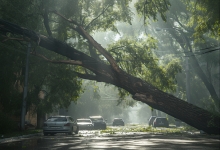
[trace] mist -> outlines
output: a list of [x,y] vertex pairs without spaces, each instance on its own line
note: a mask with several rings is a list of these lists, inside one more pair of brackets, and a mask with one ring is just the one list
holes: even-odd
[[[178,60],[183,70],[176,75],[176,90],[169,93],[186,101],[190,98],[191,103],[208,110],[207,105],[211,105],[211,102],[203,100],[209,99],[209,93],[193,67],[194,62],[190,60],[191,55],[190,53],[184,52],[183,45],[185,41],[184,36],[179,33],[181,26],[171,12],[173,12],[179,9],[186,12],[186,8],[182,7],[182,2],[178,0],[171,0],[170,12],[166,12],[166,21],[162,20],[160,16],[157,17],[157,21],[153,20],[153,18],[148,18],[148,24],[143,23],[144,19],[143,17],[139,17],[133,4],[137,1],[133,1],[130,6],[133,14],[132,24],[116,22],[116,26],[119,32],[117,33],[110,31],[99,32],[93,33],[93,38],[105,48],[110,44],[125,38],[144,39],[151,37],[157,40],[157,48],[151,50],[154,55],[158,60],[158,64],[164,67],[169,64],[172,60]],[[118,105],[119,96],[117,89],[113,86],[106,86],[102,83],[95,83],[99,90],[100,98],[98,99],[94,98],[93,95],[94,87],[85,86],[90,81],[84,81],[85,90],[83,94],[79,98],[76,103],[72,102],[68,109],[64,110],[60,110],[60,114],[64,114],[73,116],[76,118],[88,118],[89,115],[101,115],[110,122],[116,117],[123,118],[128,123],[147,123],[151,115],[155,115],[167,117],[172,120],[175,118],[154,109],[145,104],[136,102],[131,106],[125,102],[128,100],[123,100],[123,102]],[[208,64],[204,64],[205,61],[209,61],[211,57],[219,55],[219,51],[216,51],[207,55],[202,55],[198,57],[199,62],[202,69],[208,76],[207,67]],[[191,42],[194,51],[196,52],[200,49],[204,49],[213,44],[217,44],[216,40],[210,39],[204,44],[197,45]],[[214,86],[219,96],[219,82],[216,78],[212,78]],[[218,74],[217,66],[213,66],[210,71],[214,74]],[[187,66],[186,60],[189,58]],[[172,36],[176,33],[177,37]],[[187,94],[187,90],[191,92]],[[132,101],[131,97],[128,98]],[[189,67],[189,70],[185,69]]]

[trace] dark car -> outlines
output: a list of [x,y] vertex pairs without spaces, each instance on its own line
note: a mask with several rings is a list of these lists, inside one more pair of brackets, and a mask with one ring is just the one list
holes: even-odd
[[168,128],[169,127],[169,123],[167,119],[168,118],[162,117],[156,117],[153,122],[153,127],[167,127]]
[[124,126],[124,122],[122,118],[114,118],[113,123],[112,125],[115,126]]
[[74,132],[76,134],[78,134],[79,128],[76,122],[72,117],[68,116],[51,116],[53,117],[49,117],[45,123],[44,121],[43,131],[44,135],[52,134],[51,135],[58,133],[65,133],[72,134]]
[[89,119],[91,119],[94,125],[94,129],[106,129],[106,123],[102,116],[90,116]]
[[153,126],[153,123],[154,119],[158,116],[151,116],[148,121],[149,126]]
[[92,119],[81,118],[83,119],[77,119],[77,125],[78,125],[80,130],[90,130],[94,129],[94,126],[91,120]]

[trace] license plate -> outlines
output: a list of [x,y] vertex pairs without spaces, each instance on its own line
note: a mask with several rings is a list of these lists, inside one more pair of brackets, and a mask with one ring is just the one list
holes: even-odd
[[61,128],[59,127],[50,127],[53,128]]

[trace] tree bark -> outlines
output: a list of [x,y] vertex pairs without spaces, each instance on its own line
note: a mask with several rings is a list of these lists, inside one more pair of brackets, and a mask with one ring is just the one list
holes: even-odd
[[112,84],[116,86],[124,89],[132,95],[134,99],[145,103],[154,108],[162,111],[174,117],[179,119],[192,126],[200,130],[202,130],[210,134],[220,134],[220,127],[219,125],[220,117],[207,111],[203,109],[188,103],[171,95],[160,90],[148,83],[123,71],[123,70],[118,71],[111,66],[101,62],[75,49],[64,43],[53,38],[49,38],[45,36],[38,34],[33,31],[20,27],[16,25],[0,19],[0,32],[8,32],[26,37],[33,41],[37,43],[42,47],[55,52],[59,54],[67,57],[73,60],[83,62],[79,65],[92,71],[96,75],[78,74],[79,77],[86,79],[95,80],[99,82],[104,82]]
[[42,112],[37,112],[37,129],[42,129],[44,121],[45,121],[45,114],[41,113]]

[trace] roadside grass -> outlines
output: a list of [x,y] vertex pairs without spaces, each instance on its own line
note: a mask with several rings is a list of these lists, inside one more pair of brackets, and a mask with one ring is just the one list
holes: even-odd
[[9,132],[4,134],[0,134],[0,139],[14,137],[16,137],[24,135],[28,135],[33,134],[42,133],[42,130],[40,129],[29,129],[31,130],[17,131]]
[[130,132],[146,132],[153,133],[157,134],[155,133],[170,134],[183,134],[189,132],[194,132],[198,131],[198,130],[189,126],[182,127],[176,128],[177,127],[165,128],[156,128],[149,126],[144,127],[142,126],[125,126],[123,127],[114,128],[110,127],[107,127],[106,130],[103,130],[99,133],[103,134],[104,133],[113,134],[120,133],[125,132],[123,133]]

